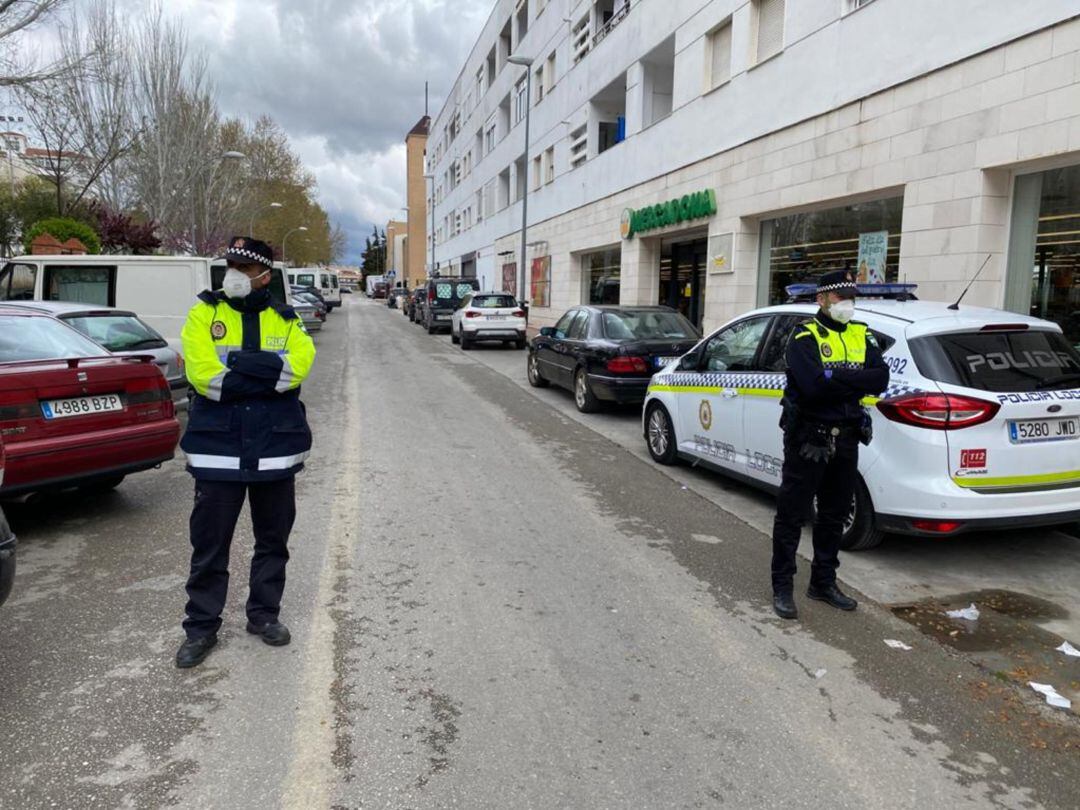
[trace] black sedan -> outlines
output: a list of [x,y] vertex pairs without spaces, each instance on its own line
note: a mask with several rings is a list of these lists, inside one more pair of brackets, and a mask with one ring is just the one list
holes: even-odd
[[601,402],[643,403],[652,374],[694,347],[700,339],[699,331],[683,316],[671,308],[659,306],[580,306],[570,310],[562,316],[554,327],[544,327],[530,343],[527,364],[528,380],[535,387],[544,387],[552,383],[573,391],[577,408],[584,413],[599,410]]

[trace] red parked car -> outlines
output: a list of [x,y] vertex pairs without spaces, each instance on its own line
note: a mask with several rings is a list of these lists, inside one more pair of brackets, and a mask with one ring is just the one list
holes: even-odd
[[6,467],[0,487],[0,496],[76,486],[99,491],[114,488],[129,474],[156,466],[173,458],[179,434],[168,383],[151,356],[102,356],[105,350],[68,325],[46,314],[0,305],[0,438],[6,451]]
[[[16,565],[16,539],[9,527],[2,509],[0,507],[0,605],[6,600],[12,589]],[[0,440],[0,485],[3,481],[5,456],[3,442]]]

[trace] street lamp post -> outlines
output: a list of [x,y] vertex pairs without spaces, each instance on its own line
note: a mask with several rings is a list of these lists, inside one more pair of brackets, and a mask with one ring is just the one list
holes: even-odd
[[525,261],[526,257],[528,181],[529,163],[529,145],[531,102],[531,66],[534,60],[530,57],[518,56],[511,56],[506,60],[510,63],[524,67],[526,76],[526,107],[524,124],[525,128],[524,158],[523,162],[525,175],[523,184],[521,233],[519,261],[519,301],[525,304]]
[[[191,235],[191,246],[193,256],[196,252],[197,226],[196,212],[194,194],[195,182],[207,169],[227,160],[241,160],[246,158],[245,153],[230,150],[200,164],[197,169],[192,184],[192,197],[191,222],[192,226]],[[211,172],[211,181],[213,176]]]
[[268,209],[279,209],[284,207],[282,203],[276,202],[272,202],[267,205],[256,209],[252,216],[249,228],[249,237],[254,237],[254,225],[256,217],[262,211]]
[[309,229],[305,226],[299,226],[287,232],[286,232],[282,239],[282,262],[284,266],[286,263],[286,251],[285,253],[286,242],[289,235],[296,232],[305,232]]
[[435,271],[435,249],[436,243],[435,220],[435,174],[425,174],[424,178],[431,181],[431,194],[430,198],[431,202],[431,261],[430,274],[433,278]]

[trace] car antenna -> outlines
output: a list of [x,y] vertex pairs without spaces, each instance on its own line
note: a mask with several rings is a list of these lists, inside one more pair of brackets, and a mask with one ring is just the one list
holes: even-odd
[[988,254],[979,270],[965,288],[955,303],[949,306],[948,309],[954,311],[958,311],[960,303],[975,282],[990,259],[992,254]]

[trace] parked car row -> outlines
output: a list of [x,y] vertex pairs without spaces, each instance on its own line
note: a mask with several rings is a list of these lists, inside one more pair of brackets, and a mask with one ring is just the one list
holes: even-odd
[[[975,530],[1056,525],[1080,521],[1080,354],[1053,322],[996,310],[917,300],[913,284],[861,288],[855,316],[871,328],[890,368],[891,382],[883,395],[863,401],[873,423],[874,441],[860,455],[858,482],[842,544],[848,550],[874,548],[889,532],[938,538]],[[756,309],[704,336],[680,313],[663,306],[576,306],[529,340],[525,371],[530,385],[540,388],[555,385],[571,391],[577,409],[590,414],[610,403],[642,405],[642,435],[652,459],[665,465],[685,461],[776,493],[783,463],[780,401],[786,381],[786,344],[795,327],[814,318],[813,285],[794,286],[789,304]],[[452,341],[467,349],[488,338],[522,345],[525,313],[511,295],[478,291],[472,279],[434,279],[402,296],[404,314],[434,332],[448,323]]]

